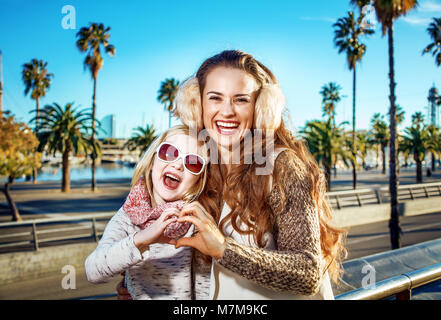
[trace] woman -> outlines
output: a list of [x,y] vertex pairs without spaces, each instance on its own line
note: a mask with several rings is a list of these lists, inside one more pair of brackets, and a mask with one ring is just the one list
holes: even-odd
[[[178,239],[175,243],[176,248],[190,246],[213,258],[210,292],[210,298],[218,299],[333,299],[330,279],[337,281],[341,273],[341,264],[345,251],[343,247],[344,231],[330,226],[332,212],[325,198],[326,183],[323,174],[303,143],[295,138],[285,127],[282,117],[285,100],[276,79],[269,69],[248,54],[235,50],[230,50],[211,57],[202,64],[195,77],[189,79],[181,85],[177,95],[175,112],[184,124],[207,133],[217,147],[221,164],[211,161],[205,193],[219,196],[215,201],[219,202],[220,214],[206,208],[197,202],[183,207],[178,222],[192,222],[199,231],[194,237]],[[266,149],[266,161],[248,161],[250,137],[252,138],[253,155]],[[269,166],[274,169],[268,174],[257,174],[259,170]],[[240,151],[240,161],[233,161],[237,156]]]

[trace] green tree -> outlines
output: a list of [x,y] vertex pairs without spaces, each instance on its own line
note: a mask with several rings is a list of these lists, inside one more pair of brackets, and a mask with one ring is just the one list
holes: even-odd
[[24,175],[32,173],[33,169],[41,166],[41,153],[37,152],[38,140],[35,134],[26,124],[22,123],[16,122],[13,116],[7,116],[0,110],[0,176],[6,176],[7,178],[3,191],[10,207],[13,221],[22,221],[19,211],[10,193],[10,187],[13,183],[15,179],[19,178]]
[[[396,124],[397,126],[402,124],[405,118],[405,112],[400,105],[397,104],[396,107]],[[400,170],[400,168],[399,164],[398,162],[397,168],[398,174]],[[388,114],[389,120],[390,118],[390,111],[389,109]]]
[[366,45],[360,42],[361,35],[362,36],[370,35],[374,33],[374,30],[367,28],[363,22],[365,18],[364,13],[360,13],[359,17],[356,19],[353,12],[349,11],[347,16],[339,19],[337,21],[333,26],[335,28],[334,33],[334,43],[337,48],[339,53],[345,53],[349,69],[353,72],[353,99],[352,122],[352,150],[354,162],[352,163],[353,175],[353,189],[356,189],[357,181],[356,166],[356,86],[356,69],[357,63],[360,63],[366,52]]
[[[405,118],[405,112],[400,105],[396,105],[396,121],[397,125],[398,125],[402,124]],[[390,119],[390,109],[387,114],[389,114],[388,115]]]
[[[51,80],[54,76],[53,74],[48,72],[47,67],[48,63],[41,60],[36,59],[32,59],[30,62],[23,64],[22,75],[22,79],[24,83],[25,87],[24,94],[27,95],[30,93],[31,98],[36,101],[36,119],[35,131],[38,136],[38,131],[39,105],[40,99],[45,96],[48,89],[50,88]],[[36,183],[37,177],[37,170],[35,167],[33,171],[33,182]]]
[[436,157],[440,158],[441,156],[441,133],[440,128],[432,124],[427,127],[428,135],[428,150],[431,154],[431,167],[432,171],[435,171],[436,163]]
[[418,119],[409,127],[405,128],[404,133],[400,140],[399,151],[403,152],[405,156],[412,155],[414,160],[416,164],[416,183],[423,183],[422,167],[422,163],[425,159],[425,155],[429,148],[429,134],[426,126],[418,121],[420,117],[416,116],[415,118]]
[[356,140],[356,146],[355,150],[357,150],[357,156],[359,156],[362,162],[362,166],[365,170],[366,166],[366,160],[368,152],[373,149],[374,145],[374,142],[372,138],[372,134],[369,132],[357,132],[356,135],[357,139]]
[[160,88],[158,91],[158,94],[157,99],[160,103],[164,104],[165,110],[169,111],[169,129],[171,126],[171,116],[173,108],[174,101],[176,96],[179,85],[179,81],[173,78],[169,78],[171,79],[166,79],[161,83]]
[[375,113],[371,120],[371,126],[372,138],[375,144],[380,147],[382,159],[382,174],[386,174],[386,156],[385,149],[388,145],[390,136],[389,135],[387,123],[384,120],[384,116],[379,113]]
[[390,200],[391,210],[391,217],[389,222],[391,243],[392,249],[396,249],[401,247],[400,239],[401,229],[399,222],[398,199],[398,194],[397,190],[398,186],[397,157],[398,153],[397,142],[396,103],[395,86],[396,88],[394,65],[394,22],[400,17],[406,14],[418,5],[418,0],[351,0],[351,3],[355,4],[362,10],[365,5],[372,4],[376,14],[377,20],[381,23],[383,36],[388,35],[389,81],[390,118],[390,158],[389,160],[390,164],[389,168],[390,172],[389,181]]
[[[105,27],[103,24],[92,23],[87,27],[82,27],[77,34],[77,38],[76,45],[80,52],[87,52],[84,62],[84,68],[90,71],[93,82],[92,111],[92,127],[91,144],[96,145],[95,141],[96,115],[96,98],[97,78],[99,72],[103,66],[104,62],[101,52],[101,48],[103,48],[105,53],[112,57],[115,55],[116,51],[115,47],[109,43],[110,33],[110,27]],[[92,160],[92,171],[91,188],[93,192],[97,190],[95,174],[96,168],[96,153],[92,152],[91,156]]]
[[330,82],[322,86],[320,93],[322,96],[323,112],[323,116],[327,116],[332,122],[335,128],[335,123],[336,105],[341,99],[340,92],[342,87],[334,82]]
[[331,168],[338,160],[342,160],[345,165],[348,166],[348,159],[351,160],[351,154],[345,146],[346,140],[344,129],[342,127],[345,123],[340,124],[334,128],[332,124],[331,118],[326,121],[308,121],[305,126],[299,131],[306,143],[311,153],[316,158],[317,162],[322,164],[327,182],[327,189],[330,190],[331,184]]
[[412,125],[413,125],[418,128],[420,128],[420,126],[424,124],[424,115],[420,112],[416,112],[412,115],[411,120],[412,118]]
[[130,151],[139,150],[140,157],[147,149],[156,137],[156,130],[153,125],[147,125],[145,128],[141,127],[136,127],[135,132],[130,139],[126,142],[125,147],[127,147]]
[[427,31],[430,37],[432,42],[427,45],[424,49],[422,53],[423,55],[428,53],[430,52],[435,58],[435,62],[438,67],[441,65],[441,17],[439,18],[433,18],[433,20],[429,25],[427,29]]
[[92,128],[92,114],[87,110],[79,110],[74,108],[72,103],[68,103],[62,108],[58,103],[52,103],[54,104],[45,106],[41,113],[41,121],[39,130],[40,150],[44,150],[54,155],[59,151],[62,155],[62,192],[70,192],[70,165],[69,156],[86,155],[90,149],[99,150],[99,145],[97,141],[94,147],[91,144],[90,135]]

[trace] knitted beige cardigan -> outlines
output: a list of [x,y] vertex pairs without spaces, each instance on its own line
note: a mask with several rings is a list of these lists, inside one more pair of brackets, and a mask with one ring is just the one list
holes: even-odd
[[324,272],[324,261],[321,254],[319,217],[311,195],[311,185],[308,178],[305,165],[292,151],[280,153],[275,162],[275,175],[279,166],[286,166],[285,175],[278,178],[285,193],[285,206],[281,207],[281,192],[275,185],[272,189],[269,198],[269,202],[275,218],[274,234],[277,250],[273,251],[247,246],[239,243],[230,238],[226,238],[226,246],[223,256],[217,262],[226,268],[264,287],[277,291],[288,291],[294,294],[307,295],[313,295],[318,292]]

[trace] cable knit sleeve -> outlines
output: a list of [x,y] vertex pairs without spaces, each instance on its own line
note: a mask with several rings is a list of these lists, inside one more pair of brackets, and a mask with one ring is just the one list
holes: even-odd
[[224,267],[264,287],[277,291],[286,291],[302,295],[312,295],[317,293],[320,287],[322,275],[323,263],[321,254],[319,221],[318,214],[311,195],[311,187],[305,166],[290,150],[279,155],[275,163],[275,176],[277,174],[279,166],[285,166],[284,174],[280,174],[279,180],[285,195],[285,206],[281,205],[282,199],[280,191],[277,186],[273,187],[269,198],[269,202],[275,218],[275,238],[277,246],[277,252],[243,245],[230,238],[226,238],[226,246],[223,256],[217,261]]
[[[110,219],[100,240],[97,247],[87,258],[85,262],[85,268],[87,280],[92,283],[104,283],[114,276],[118,275],[133,265],[143,260],[143,256],[133,242],[133,237],[136,231],[134,226],[122,208]],[[143,254],[145,258],[149,251],[145,251]]]

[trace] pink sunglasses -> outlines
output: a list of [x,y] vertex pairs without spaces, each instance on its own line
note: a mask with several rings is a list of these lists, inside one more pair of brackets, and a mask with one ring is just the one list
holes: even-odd
[[168,142],[162,142],[158,147],[156,151],[157,158],[162,161],[169,163],[176,161],[180,158],[182,159],[184,168],[194,175],[199,175],[203,170],[205,166],[205,159],[199,155],[190,153],[186,154],[182,153],[177,147],[172,144]]

